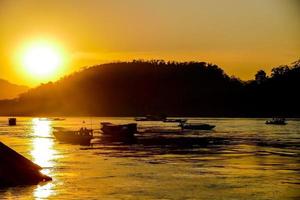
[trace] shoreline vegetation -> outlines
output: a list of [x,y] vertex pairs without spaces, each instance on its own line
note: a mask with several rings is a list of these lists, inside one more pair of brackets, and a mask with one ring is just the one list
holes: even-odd
[[175,117],[187,116],[194,117],[268,117],[279,116],[293,118],[300,117],[300,109],[299,105],[300,99],[298,92],[300,84],[300,60],[288,65],[284,65],[273,68],[269,77],[262,69],[256,73],[253,80],[243,81],[238,78],[228,76],[218,65],[202,62],[166,62],[162,60],[145,61],[141,60],[135,60],[131,62],[118,62],[92,66],[64,77],[57,81],[41,85],[22,94],[18,98],[9,100],[0,100],[0,116],[112,116],[118,116],[123,117],[128,116],[143,116],[149,114],[162,114]]

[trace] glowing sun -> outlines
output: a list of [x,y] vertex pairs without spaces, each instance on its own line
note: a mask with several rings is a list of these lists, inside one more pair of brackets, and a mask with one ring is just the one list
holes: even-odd
[[30,74],[34,75],[45,76],[53,75],[58,69],[58,68],[61,64],[61,56],[59,52],[59,51],[49,44],[44,43],[46,44],[40,43],[42,44],[35,44],[28,47],[24,52],[22,61],[26,71]]

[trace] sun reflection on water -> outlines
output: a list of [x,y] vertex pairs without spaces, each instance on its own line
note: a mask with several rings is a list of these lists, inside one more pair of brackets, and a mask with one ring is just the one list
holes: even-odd
[[[53,122],[49,121],[36,119],[33,119],[32,122],[33,123],[32,132],[33,137],[32,144],[32,149],[31,154],[33,158],[33,162],[43,167],[42,173],[51,177],[52,168],[53,168],[55,164],[54,159],[55,155],[57,155],[57,153],[53,145],[54,145],[53,140],[51,137],[51,133],[52,129],[51,124]],[[54,194],[53,189],[53,183],[46,183],[48,184],[36,186],[37,187],[34,192],[34,196],[38,199],[44,199],[49,197]]]
[[42,185],[38,185],[36,189],[34,191],[34,196],[37,200],[42,199],[46,199],[52,195],[54,194],[53,189],[54,184],[52,183],[47,183],[49,184]]

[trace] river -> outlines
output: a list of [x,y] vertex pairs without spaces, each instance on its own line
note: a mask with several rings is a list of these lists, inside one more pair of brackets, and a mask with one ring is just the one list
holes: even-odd
[[54,127],[62,127],[72,129],[76,129],[84,125],[99,130],[100,122],[107,121],[115,123],[122,123],[133,122],[133,118],[68,117],[63,121],[50,121],[27,117],[17,117],[17,126],[7,126],[7,117],[0,117],[0,141],[43,167],[42,172],[52,177],[53,181],[35,186],[28,186],[5,188],[0,188],[0,199],[90,199],[216,199],[230,199],[239,200],[243,199],[278,200],[289,199],[293,200],[300,199],[300,119],[289,119],[287,126],[265,125],[265,119],[207,118],[190,118],[191,121],[199,121],[216,125],[215,129],[211,131],[192,131],[178,132],[177,124],[157,122],[139,122],[138,127],[141,132],[138,138],[138,142],[130,143],[104,143],[99,139],[95,139],[92,146],[84,146],[59,143],[52,134]]

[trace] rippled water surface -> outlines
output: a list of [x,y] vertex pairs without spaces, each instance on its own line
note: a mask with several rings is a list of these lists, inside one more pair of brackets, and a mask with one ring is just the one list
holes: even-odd
[[18,125],[13,127],[7,127],[7,117],[0,117],[0,140],[4,143],[44,168],[43,173],[51,176],[54,181],[35,186],[0,188],[0,199],[161,199],[286,199],[300,200],[300,120],[290,119],[287,126],[264,125],[265,119],[246,119],[192,118],[193,121],[199,121],[216,125],[215,131],[190,131],[180,132],[176,124],[157,122],[141,122],[137,124],[140,132],[135,141],[124,143],[103,141],[100,136],[92,141],[93,146],[83,146],[59,143],[52,134],[53,127],[61,127],[76,129],[83,125],[99,129],[101,120],[116,123],[132,122],[133,118],[68,118],[64,121],[45,121],[34,118],[18,118]]

